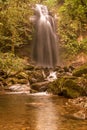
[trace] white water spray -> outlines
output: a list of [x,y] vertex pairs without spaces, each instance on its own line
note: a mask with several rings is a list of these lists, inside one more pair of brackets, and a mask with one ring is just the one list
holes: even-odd
[[49,77],[48,75],[47,80],[51,82],[57,79],[57,75],[56,72],[52,72],[54,71],[50,72]]

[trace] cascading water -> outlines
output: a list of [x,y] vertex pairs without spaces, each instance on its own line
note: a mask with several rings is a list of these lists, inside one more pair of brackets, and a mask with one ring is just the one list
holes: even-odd
[[57,65],[58,56],[57,53],[56,35],[55,32],[55,26],[53,17],[50,15],[49,14],[47,7],[43,5],[37,4],[36,5],[36,6],[34,10],[35,10],[35,16],[32,17],[31,20],[34,23],[35,27],[34,41],[32,47],[32,56],[33,62],[34,60],[36,64],[45,68],[45,67],[48,68],[52,68]]

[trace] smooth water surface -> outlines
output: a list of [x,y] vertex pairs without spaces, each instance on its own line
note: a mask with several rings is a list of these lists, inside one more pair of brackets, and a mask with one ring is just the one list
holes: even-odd
[[65,106],[67,99],[62,98],[57,96],[47,95],[30,95],[18,94],[20,95],[14,94],[16,95],[0,95],[0,130],[87,130],[87,120],[78,120],[74,119],[69,116],[72,111],[73,110],[68,110]]

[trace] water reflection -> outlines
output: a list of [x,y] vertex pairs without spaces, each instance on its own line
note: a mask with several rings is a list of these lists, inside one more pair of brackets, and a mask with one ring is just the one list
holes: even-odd
[[36,130],[58,130],[58,126],[57,128],[58,125],[56,121],[56,113],[54,105],[50,99],[49,101],[51,102],[47,102],[47,98],[42,99],[44,100],[41,106],[40,105],[40,110],[36,113],[37,125]]
[[65,105],[66,99],[57,97],[55,96],[49,96],[43,95],[45,96],[23,95],[0,95],[0,130],[71,130],[75,129],[76,130],[87,130],[87,120],[77,120],[73,119],[69,116],[72,111],[72,107],[71,110],[66,109],[64,105]]

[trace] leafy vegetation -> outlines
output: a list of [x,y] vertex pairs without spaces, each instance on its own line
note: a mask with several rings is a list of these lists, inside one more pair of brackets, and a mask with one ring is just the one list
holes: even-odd
[[1,53],[0,54],[0,69],[1,67],[0,71],[1,69],[2,71],[7,73],[7,75],[13,72],[18,71],[22,71],[24,67],[23,61],[24,63],[23,59],[20,58],[16,56],[12,53],[3,53],[5,54]]
[[87,36],[86,38],[87,30],[87,2],[86,0],[82,1],[84,0],[65,0],[65,3],[60,7],[59,12],[60,17],[59,20],[58,33],[59,31],[61,45],[60,45],[62,48],[64,52],[65,49],[65,53],[67,56],[72,55],[74,56],[75,55],[80,53],[81,52],[87,53]]
[[27,0],[26,2],[22,2],[18,0],[8,0],[7,2],[3,2],[1,3],[1,7],[0,11],[1,9],[0,18],[1,18],[0,23],[0,31],[1,29],[0,34],[1,50],[5,49],[6,47],[10,47],[12,52],[14,52],[15,45],[16,46],[17,46],[21,44],[27,43],[31,38],[30,31],[31,33],[31,28],[28,17],[32,14],[32,12],[29,7],[27,3]]

